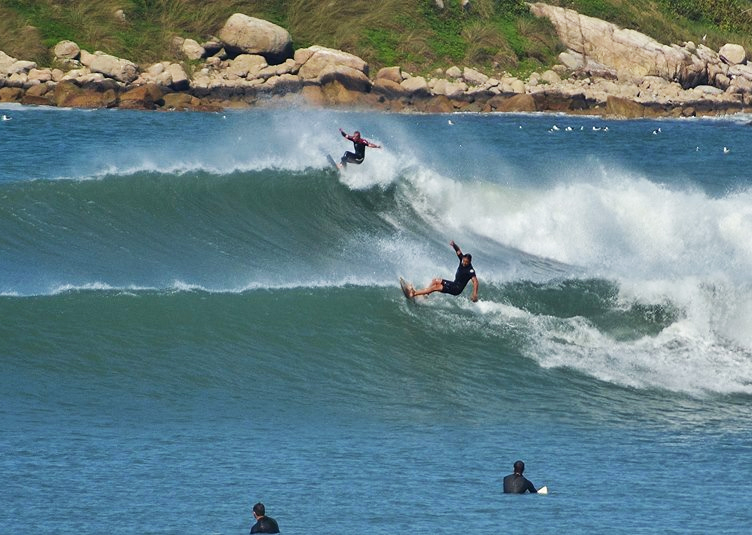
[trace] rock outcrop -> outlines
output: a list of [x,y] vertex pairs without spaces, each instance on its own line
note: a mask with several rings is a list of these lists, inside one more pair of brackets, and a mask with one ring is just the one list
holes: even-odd
[[371,82],[368,76],[369,69],[367,63],[359,57],[341,51],[315,45],[305,49],[301,49],[295,52],[294,61],[299,66],[298,74],[303,81],[314,81],[319,84],[324,85],[330,82],[337,81],[349,90],[366,92],[370,90]]
[[691,64],[690,55],[683,50],[665,45],[637,31],[621,28],[608,22],[580,14],[575,11],[542,3],[535,3],[530,5],[531,12],[537,16],[548,18],[553,24],[561,41],[574,54],[580,56],[583,65],[593,62],[611,67],[624,78],[634,77],[657,76],[667,79],[682,82],[686,71]]
[[95,53],[88,66],[92,73],[100,73],[107,77],[111,78],[124,83],[129,83],[135,80],[138,76],[138,68],[133,62],[110,55],[102,53]]
[[224,44],[227,51],[234,55],[245,54],[252,54],[264,56],[270,64],[280,63],[292,56],[292,40],[288,31],[270,22],[245,15],[237,12],[229,18],[219,33],[219,38]]
[[737,65],[746,63],[747,57],[745,49],[741,45],[733,44],[725,44],[719,51],[720,59],[725,63],[732,65]]
[[128,60],[97,51],[92,53],[67,40],[59,43],[53,49],[55,68],[41,69],[34,62],[19,60],[0,52],[0,101],[75,107],[120,107],[133,109],[196,110],[214,111],[226,107],[305,104],[319,106],[377,107],[384,110],[447,113],[455,111],[516,112],[546,111],[598,114],[628,118],[738,112],[752,108],[752,65],[747,65],[747,52],[739,45],[727,44],[717,52],[701,44],[664,45],[646,36],[569,10],[538,3],[529,5],[533,13],[551,18],[567,51],[559,56],[560,64],[523,80],[501,72],[492,77],[468,66],[452,66],[421,77],[404,71],[400,66],[384,67],[371,79],[367,62],[353,54],[317,45],[293,52],[289,33],[276,25],[240,14],[231,16],[218,36],[200,44],[192,39],[174,38],[171,49],[183,62],[165,61],[141,67]]
[[53,49],[53,53],[56,58],[62,60],[74,60],[79,58],[81,51],[80,47],[74,42],[67,40],[59,42]]

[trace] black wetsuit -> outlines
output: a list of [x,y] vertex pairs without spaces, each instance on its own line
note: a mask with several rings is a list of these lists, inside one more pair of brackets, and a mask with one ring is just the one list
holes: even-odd
[[342,156],[341,161],[342,165],[345,166],[349,163],[361,164],[364,160],[365,156],[365,150],[369,142],[362,137],[357,140],[351,140],[354,145],[355,153],[348,151]]
[[454,281],[450,281],[446,279],[442,279],[442,287],[441,292],[456,296],[462,293],[469,281],[476,276],[475,271],[471,263],[466,266],[462,265],[462,258],[460,258],[460,264],[456,272]]
[[251,534],[261,533],[274,534],[280,533],[278,525],[276,521],[272,518],[267,516],[262,517],[258,518],[257,522],[253,525],[250,531]]
[[532,483],[521,474],[511,474],[504,477],[503,482],[503,492],[505,493],[524,494],[527,490],[531,493],[537,493],[537,491]]

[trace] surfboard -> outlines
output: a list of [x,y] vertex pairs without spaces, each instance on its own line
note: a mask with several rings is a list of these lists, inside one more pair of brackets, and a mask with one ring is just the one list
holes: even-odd
[[406,281],[401,277],[399,279],[401,289],[406,299],[413,301],[415,297],[411,297],[410,292],[413,289],[412,284]]
[[547,486],[544,486],[537,490],[538,495],[539,494],[543,494],[546,495],[548,494],[548,490]]
[[329,164],[337,170],[339,170],[339,168],[337,165],[337,164],[331,155],[327,154],[327,160]]

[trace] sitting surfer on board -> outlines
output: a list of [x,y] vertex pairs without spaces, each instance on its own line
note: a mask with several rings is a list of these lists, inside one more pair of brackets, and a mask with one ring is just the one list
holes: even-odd
[[534,485],[528,479],[523,476],[525,465],[523,461],[519,460],[513,464],[513,473],[508,475],[503,478],[503,493],[520,494],[524,494],[525,492],[538,493]]
[[276,520],[268,516],[266,516],[264,503],[256,503],[253,508],[253,516],[256,522],[252,527],[249,534],[265,533],[263,534],[278,534],[280,531]]
[[344,153],[339,164],[336,166],[341,169],[346,167],[348,163],[361,164],[364,160],[366,147],[375,148],[381,148],[381,146],[372,143],[361,137],[360,131],[355,131],[352,136],[347,134],[341,127],[339,130],[342,136],[353,142],[355,153],[348,151]]
[[473,292],[471,298],[473,302],[477,302],[478,296],[479,283],[474,269],[472,265],[472,255],[468,254],[463,254],[460,248],[454,241],[450,241],[450,245],[452,246],[460,261],[459,265],[456,272],[454,281],[438,278],[434,278],[429,286],[421,290],[410,289],[410,298],[422,295],[427,295],[434,292],[439,292],[457,296],[461,294],[465,288],[468,282],[472,281],[473,285]]

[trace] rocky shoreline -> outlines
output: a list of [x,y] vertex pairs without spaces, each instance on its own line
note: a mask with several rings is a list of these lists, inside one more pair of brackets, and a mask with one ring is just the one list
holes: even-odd
[[567,51],[558,56],[560,63],[544,73],[534,73],[525,81],[505,74],[492,78],[470,67],[454,67],[434,72],[431,77],[414,76],[397,66],[380,69],[371,79],[368,63],[347,52],[316,46],[294,50],[288,31],[267,21],[237,14],[230,17],[216,38],[201,44],[191,39],[176,38],[173,43],[185,60],[144,66],[99,51],[91,53],[68,40],[54,46],[54,66],[40,69],[34,62],[15,59],[0,51],[0,102],[63,107],[214,111],[231,108],[278,106],[340,107],[401,112],[447,113],[458,112],[557,112],[625,118],[718,115],[752,111],[752,65],[747,65],[747,53],[740,45],[728,44],[716,52],[701,44],[663,45],[645,35],[561,8],[538,3],[529,5],[533,14],[550,19]]

